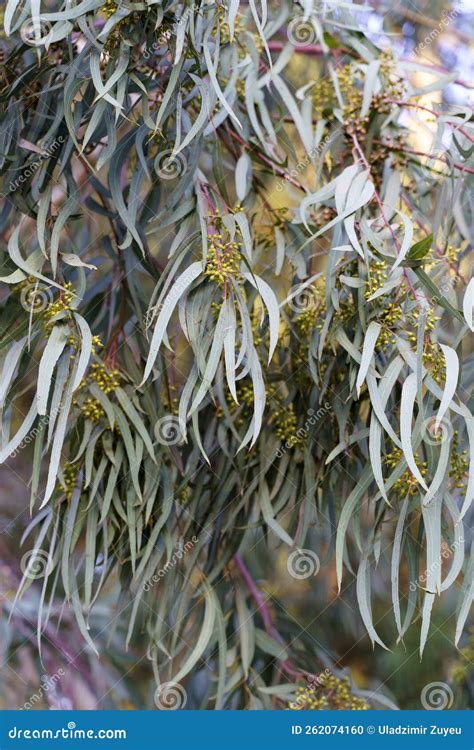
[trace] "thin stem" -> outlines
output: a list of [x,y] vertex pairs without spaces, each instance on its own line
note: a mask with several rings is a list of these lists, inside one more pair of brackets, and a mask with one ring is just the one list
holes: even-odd
[[[262,617],[266,632],[275,640],[285,646],[285,641],[273,624],[270,612],[263,595],[252,577],[250,572],[243,561],[239,553],[234,556],[234,561],[252,596]],[[301,679],[301,677],[311,678],[315,679],[316,675],[305,670],[300,670],[294,667],[290,660],[286,659],[280,661],[280,666],[287,674],[292,676],[297,679]]]
[[[385,225],[388,229],[393,239],[398,256],[401,250],[401,247],[398,239],[393,229],[385,214],[382,201],[376,189],[374,187],[374,196],[379,207],[382,218]],[[352,135],[352,139],[356,150],[368,173],[371,174],[370,166],[364,153],[360,145],[356,135]],[[406,269],[403,269],[403,274],[416,300],[418,297],[418,293],[413,285]]]
[[250,572],[241,558],[240,554],[236,554],[234,560],[254,600],[258,610],[262,617],[267,633],[280,642],[284,641],[273,624],[270,612],[263,595],[251,575]]
[[228,129],[228,133],[244,147],[252,150],[261,161],[272,167],[275,172],[281,176],[287,181],[299,189],[305,190],[302,184],[297,181],[282,168],[275,164],[271,159],[261,152],[255,149],[255,147],[250,145],[241,138],[236,132],[231,129]]

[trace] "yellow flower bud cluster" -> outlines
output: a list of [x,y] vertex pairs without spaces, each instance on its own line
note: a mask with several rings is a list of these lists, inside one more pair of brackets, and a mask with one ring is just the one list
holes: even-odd
[[382,260],[378,260],[370,265],[368,278],[365,293],[365,298],[367,299],[380,289],[385,284],[389,277],[389,271],[387,263]]
[[[420,489],[419,483],[408,468],[393,485],[392,491],[400,497],[412,496],[418,493]],[[384,462],[388,467],[393,470],[398,466],[403,456],[402,450],[395,446],[393,451],[385,455]],[[427,475],[427,462],[417,462],[421,475],[425,478]]]
[[[289,220],[288,209],[284,207],[280,208],[276,208],[272,210],[273,221],[273,225],[283,231],[286,229],[287,223]],[[272,241],[273,239],[273,232],[272,234]]]
[[[440,357],[439,349],[436,343],[431,340],[429,334],[436,329],[437,322],[441,319],[435,314],[434,310],[430,308],[427,313],[425,323],[425,336],[423,356],[423,365],[429,369],[431,376],[439,383],[443,383],[445,376],[445,369],[444,358]],[[411,313],[407,317],[408,322],[412,329],[406,333],[407,339],[414,349],[417,345],[417,330],[420,314],[420,309],[418,308]]]
[[464,480],[469,468],[469,455],[467,450],[459,451],[459,440],[458,431],[454,431],[452,447],[449,466],[449,477],[453,482],[455,488],[466,491],[465,481]]
[[48,331],[52,330],[54,323],[52,322],[55,316],[62,312],[70,312],[72,302],[74,298],[74,295],[71,282],[64,283],[65,292],[61,292],[57,299],[55,301],[48,304],[43,314],[45,319],[45,329]]
[[104,15],[106,19],[110,18],[117,10],[118,6],[116,0],[105,0],[105,3],[102,5],[101,10],[102,14]]
[[235,88],[237,95],[240,99],[245,100],[246,92],[246,84],[244,79],[238,78],[235,83]]
[[260,35],[256,33],[253,36],[255,46],[258,52],[260,53],[263,51],[264,47],[264,43]]
[[209,243],[207,263],[205,272],[208,277],[219,286],[224,286],[229,277],[238,275],[240,268],[241,259],[240,248],[240,242],[232,241],[222,233],[216,233],[208,236]]
[[186,505],[189,501],[191,499],[192,493],[191,489],[189,487],[185,487],[179,491],[177,498],[179,503],[183,505]]
[[299,335],[307,337],[312,334],[315,328],[321,330],[324,324],[324,314],[326,310],[325,289],[325,277],[321,277],[309,287],[304,290],[301,294],[296,296],[294,303],[297,308],[301,302],[302,307],[294,321]]
[[440,384],[444,382],[446,373],[445,372],[445,365],[444,360],[440,355],[437,346],[430,341],[426,345],[423,355],[423,363],[427,368],[435,381]]
[[365,133],[365,126],[368,122],[368,117],[360,118],[363,95],[361,87],[362,82],[359,74],[354,71],[351,65],[342,66],[338,75],[338,79],[341,92],[345,99],[345,105],[343,109],[343,116],[346,123],[352,122],[361,125],[364,123],[364,128],[361,127],[361,133]]
[[372,105],[375,110],[381,113],[389,113],[391,105],[390,99],[401,100],[405,95],[405,85],[403,79],[397,75],[395,67],[395,60],[391,51],[385,51],[379,56],[380,66],[379,73],[383,88],[383,91],[373,96],[372,101]]
[[95,354],[97,349],[102,347],[104,346],[99,336],[94,335],[92,338],[92,353],[94,353]]
[[[90,383],[96,383],[103,393],[107,395],[113,392],[121,383],[121,377],[118,369],[113,369],[109,371],[103,363],[93,363],[88,377],[81,381],[80,390],[84,391]],[[98,421],[103,417],[105,413],[100,401],[90,395],[83,398],[73,400],[74,405],[79,407],[84,417],[94,422]],[[97,338],[101,345],[100,339]]]
[[105,413],[99,401],[91,397],[86,397],[83,402],[80,408],[82,413],[85,418],[95,422],[99,421],[103,417]]
[[403,316],[403,311],[400,305],[394,302],[390,302],[384,309],[382,314],[379,319],[382,324],[382,328],[378,338],[377,345],[383,349],[385,349],[392,345],[396,342],[395,336],[392,329],[399,324]]
[[[229,24],[225,22],[220,25],[220,41],[221,45],[228,44],[232,41],[231,36]],[[245,31],[245,24],[243,20],[242,16],[238,16],[235,21],[234,26],[234,42],[240,34]]]
[[[301,336],[306,336],[311,334],[315,328],[317,323],[316,316],[316,309],[309,307],[298,315],[295,322],[298,332]],[[321,306],[320,310],[322,310],[323,306]]]
[[370,708],[368,703],[363,699],[355,695],[352,690],[349,677],[339,678],[331,674],[324,678],[321,685],[317,685],[314,687],[298,687],[296,691],[296,697],[294,701],[289,702],[288,707],[291,710],[367,710]]
[[474,662],[474,627],[469,628],[469,637],[466,646],[459,651],[458,660],[453,669],[452,674],[452,678],[455,683],[460,684],[466,682],[471,678],[472,672],[472,665]]
[[336,103],[335,93],[331,81],[327,78],[323,78],[315,83],[311,92],[315,117],[321,119],[323,116],[327,119],[332,120],[333,118],[332,108]]
[[[235,421],[236,426],[241,427],[252,412],[254,403],[253,388],[251,385],[243,384],[240,381],[236,386],[238,405],[234,400],[229,390],[226,390],[225,395],[226,400],[229,411],[232,414],[240,408],[240,413]],[[216,410],[216,416],[221,419],[224,415],[223,408],[219,406]]]
[[213,315],[214,319],[217,321],[218,318],[222,307],[222,302],[212,302],[211,304],[211,308]]
[[92,363],[91,368],[90,379],[95,382],[104,393],[109,394],[121,385],[121,378],[119,370],[115,368],[109,371],[102,363]]
[[379,56],[380,68],[381,75],[388,76],[392,73],[394,69],[395,61],[392,50],[387,49],[381,52]]
[[76,482],[78,467],[70,463],[66,463],[63,468],[63,474],[64,484],[60,483],[59,485],[60,489],[64,492],[68,500],[71,500],[74,489]]
[[461,249],[453,246],[454,245],[449,245],[446,249],[444,256],[448,261],[450,265],[457,266],[460,259]]
[[279,439],[290,447],[296,447],[303,444],[303,438],[297,434],[298,428],[297,418],[294,409],[293,403],[285,403],[286,400],[281,390],[277,390],[277,386],[273,384],[267,388],[267,391],[271,413],[269,422],[274,425],[276,434]]
[[[414,347],[417,342],[417,336],[416,329],[419,323],[420,314],[421,310],[418,306],[414,311],[409,314],[408,319],[408,323],[414,328],[407,333],[407,339]],[[428,334],[436,329],[437,322],[441,319],[437,316],[431,307],[426,313],[425,326],[425,335]]]

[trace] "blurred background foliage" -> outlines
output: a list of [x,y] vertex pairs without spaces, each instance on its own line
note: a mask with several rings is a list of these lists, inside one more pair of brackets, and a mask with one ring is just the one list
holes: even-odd
[[[100,658],[95,657],[84,645],[73,616],[65,608],[60,617],[60,626],[44,633],[41,660],[36,637],[36,618],[39,593],[34,584],[21,601],[12,607],[20,578],[18,563],[23,527],[17,520],[29,503],[28,479],[33,449],[25,448],[15,459],[0,467],[0,709],[24,708],[29,709],[142,709],[152,707],[155,684],[151,666],[139,643],[132,642],[128,654],[123,651],[124,633],[120,633],[120,621],[111,631],[109,623],[119,605],[115,595],[120,583],[112,578],[108,584],[109,594],[94,611],[93,622]],[[274,558],[256,560],[257,580],[264,592],[271,597],[275,607],[285,607],[278,615],[286,625],[281,634],[290,638],[304,626],[308,635],[307,650],[315,649],[321,660],[329,652],[341,676],[350,672],[354,685],[361,690],[382,690],[402,709],[420,709],[420,692],[428,682],[441,681],[450,684],[454,696],[453,709],[469,708],[474,694],[474,676],[472,670],[474,651],[474,629],[466,635],[458,651],[454,646],[455,611],[448,591],[433,617],[433,633],[429,653],[421,662],[418,653],[421,623],[415,623],[401,643],[388,652],[373,648],[356,608],[354,585],[338,596],[333,566],[323,567],[315,579],[296,581],[287,574],[285,555],[280,560],[276,552]],[[400,56],[458,71],[459,77],[472,85],[462,86],[452,83],[443,90],[426,95],[426,107],[438,102],[443,95],[447,103],[474,104],[473,57],[474,0],[450,4],[440,0],[407,0],[388,4],[372,0],[367,25],[374,42],[381,45],[388,37]],[[382,641],[394,644],[396,635],[393,619],[387,614],[390,607],[390,581],[373,576],[375,616]],[[197,671],[188,685],[188,709],[202,707],[202,692],[206,678],[205,669]],[[296,54],[288,69],[288,78],[297,84],[302,70],[312,65],[317,77],[318,59]],[[285,194],[270,190],[270,201],[277,207],[287,206]],[[414,74],[417,86],[428,83],[431,75],[418,72]],[[425,135],[412,133],[415,148]],[[69,665],[71,653],[80,653]],[[0,33],[0,51],[5,47]],[[419,49],[429,37],[430,43]],[[51,602],[53,609],[62,605]]]

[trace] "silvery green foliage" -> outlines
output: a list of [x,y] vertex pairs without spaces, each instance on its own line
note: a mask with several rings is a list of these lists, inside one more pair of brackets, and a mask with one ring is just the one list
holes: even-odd
[[[129,622],[128,637],[143,631],[158,683],[185,680],[205,665],[216,678],[210,701],[215,707],[272,705],[260,672],[272,677],[280,668],[291,681],[319,668],[301,634],[288,649],[280,641],[277,623],[253,609],[259,595],[239,554],[251,565],[254,549],[309,550],[336,567],[339,589],[355,576],[360,614],[372,642],[384,646],[372,616],[371,578],[377,568],[391,574],[394,616],[400,640],[413,620],[421,616],[421,652],[427,642],[432,607],[443,590],[458,588],[456,643],[461,636],[474,592],[465,523],[474,493],[474,424],[471,408],[474,287],[469,278],[473,120],[467,108],[430,108],[421,97],[452,80],[434,72],[431,86],[414,90],[407,73],[417,65],[397,60],[364,36],[364,13],[347,2],[256,3],[83,2],[40,4],[8,0],[4,18],[1,140],[3,271],[1,410],[3,461],[34,441],[28,538],[49,559],[41,581],[40,630],[47,625],[49,596],[62,594],[74,610],[84,638],[95,649],[88,617],[111,580],[121,578],[120,615]],[[31,557],[19,594],[31,584]],[[424,132],[424,151],[415,137]]]

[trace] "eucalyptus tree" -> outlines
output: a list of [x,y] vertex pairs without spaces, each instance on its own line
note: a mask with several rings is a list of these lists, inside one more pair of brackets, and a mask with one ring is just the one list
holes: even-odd
[[401,57],[367,32],[367,8],[347,2],[292,2],[79,0],[72,3],[7,0],[4,17],[1,127],[2,231],[1,460],[6,462],[32,444],[30,517],[22,516],[30,551],[20,555],[24,576],[17,595],[39,585],[38,630],[41,637],[53,615],[48,602],[59,596],[72,608],[87,646],[94,650],[94,609],[118,584],[121,592],[112,618],[128,625],[123,647],[139,636],[154,667],[158,703],[183,705],[190,690],[205,681],[205,707],[329,706],[362,708],[367,704],[334,675],[315,680],[326,660],[256,581],[255,561],[284,560],[291,585],[335,567],[339,591],[355,580],[360,617],[373,644],[386,649],[371,612],[375,568],[390,579],[393,614],[399,639],[421,617],[421,653],[428,641],[432,608],[443,590],[458,588],[456,644],[461,636],[474,591],[464,526],[474,493],[474,424],[471,408],[474,283],[469,279],[473,122],[466,106],[443,106],[442,92],[455,76]]

